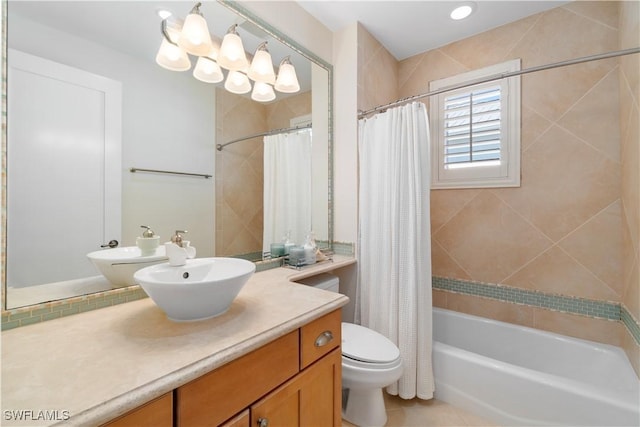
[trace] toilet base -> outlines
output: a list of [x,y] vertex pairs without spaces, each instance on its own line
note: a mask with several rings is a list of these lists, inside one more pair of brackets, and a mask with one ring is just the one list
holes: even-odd
[[386,424],[387,418],[386,410],[381,387],[371,389],[346,389],[342,391],[347,394],[346,403],[343,407],[342,416],[343,419],[357,426],[376,427],[382,427]]

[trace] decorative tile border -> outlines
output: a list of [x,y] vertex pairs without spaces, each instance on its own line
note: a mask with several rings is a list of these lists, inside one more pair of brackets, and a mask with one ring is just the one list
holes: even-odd
[[637,344],[640,345],[640,325],[622,304],[611,302],[592,300],[576,297],[571,297],[515,288],[501,285],[476,282],[433,276],[432,281],[433,289],[448,291],[463,294],[484,297],[506,302],[532,306],[567,313],[622,322],[634,338]]
[[338,255],[350,256],[354,256],[355,254],[355,246],[353,243],[343,242],[338,242],[334,241],[332,246],[333,248],[334,253]]
[[621,320],[627,329],[638,345],[640,345],[640,324],[631,314],[623,304],[621,307]]
[[3,331],[15,328],[84,312],[141,299],[148,296],[139,286],[125,288],[112,290],[79,297],[58,301],[8,310],[2,312],[1,327]]

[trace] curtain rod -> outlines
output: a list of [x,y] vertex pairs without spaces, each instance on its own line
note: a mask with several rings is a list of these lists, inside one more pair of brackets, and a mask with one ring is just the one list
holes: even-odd
[[240,138],[227,142],[223,144],[217,144],[217,150],[220,151],[226,146],[234,143],[262,136],[267,136],[282,133],[295,132],[295,131],[309,128],[313,127],[311,123],[306,124],[288,128],[275,129],[268,131]]
[[632,48],[588,56],[553,63],[545,65],[531,67],[517,71],[509,72],[473,80],[463,84],[449,86],[422,94],[412,96],[395,101],[384,105],[378,106],[372,109],[358,112],[358,119],[362,118],[370,114],[374,113],[409,102],[419,99],[436,95],[453,90],[459,89],[479,84],[530,73],[540,71],[566,66],[587,62],[638,53],[640,53],[640,47]]

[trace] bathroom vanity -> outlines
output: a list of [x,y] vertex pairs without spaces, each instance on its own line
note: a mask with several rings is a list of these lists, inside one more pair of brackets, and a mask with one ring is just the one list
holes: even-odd
[[[12,425],[52,425],[167,426],[341,425],[341,355],[340,344],[341,309],[349,300],[345,296],[297,284],[291,281],[348,266],[356,262],[351,258],[337,256],[334,262],[311,267],[301,271],[279,268],[254,274],[225,314],[205,321],[180,323],[172,322],[148,299],[142,300],[3,332],[2,337],[2,422]],[[32,419],[43,411],[50,419]],[[32,411],[31,419],[18,420],[18,415],[27,416]]]

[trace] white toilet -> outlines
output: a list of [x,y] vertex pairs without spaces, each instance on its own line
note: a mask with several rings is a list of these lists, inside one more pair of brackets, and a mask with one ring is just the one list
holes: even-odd
[[[382,388],[387,386],[398,380],[402,373],[402,363],[399,350],[390,340],[377,332],[359,325],[342,322],[342,378],[343,394],[342,417],[347,421],[358,426],[384,426],[387,418],[383,397]],[[338,278],[329,274],[323,274],[300,280],[299,283],[335,292],[339,292],[339,282]]]

